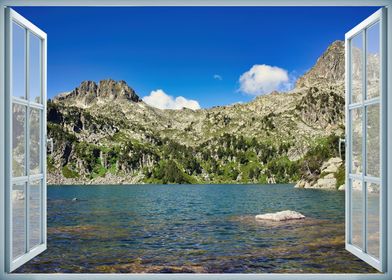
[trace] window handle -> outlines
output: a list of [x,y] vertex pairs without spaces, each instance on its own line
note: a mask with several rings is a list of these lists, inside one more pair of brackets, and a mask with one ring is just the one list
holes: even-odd
[[47,141],[47,145],[49,148],[49,153],[52,154],[53,154],[54,149],[54,145],[53,138],[48,138]]

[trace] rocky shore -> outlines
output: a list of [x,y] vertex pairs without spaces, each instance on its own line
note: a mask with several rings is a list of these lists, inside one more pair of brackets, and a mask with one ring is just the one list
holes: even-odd
[[304,178],[297,182],[295,188],[315,189],[338,190],[345,190],[345,167],[344,163],[342,159],[338,157],[334,157],[329,159],[328,161],[324,162],[320,169],[320,175],[312,174],[307,177],[309,178]]

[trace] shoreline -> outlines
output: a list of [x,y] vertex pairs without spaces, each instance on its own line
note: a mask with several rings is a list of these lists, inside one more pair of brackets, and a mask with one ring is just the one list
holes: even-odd
[[185,184],[171,183],[167,184],[159,183],[115,183],[111,184],[87,183],[61,184],[55,184],[47,183],[47,188],[58,187],[117,187],[115,186],[124,187],[130,187],[145,186],[149,187],[158,186],[195,186],[193,187],[200,186],[220,186],[224,185],[229,186],[261,186],[265,187],[270,186],[280,187],[285,186],[291,186],[295,189],[306,190],[317,190],[331,192],[344,192],[346,189],[337,189],[314,187],[300,188],[296,187],[296,183],[279,183],[271,184],[265,183],[267,184],[259,183],[205,183]]
[[75,186],[86,187],[92,187],[99,186],[97,187],[105,186],[109,187],[114,186],[209,186],[207,185],[218,186],[224,185],[231,186],[235,186],[239,185],[248,186],[254,186],[258,185],[263,186],[285,186],[292,185],[294,188],[295,184],[293,183],[284,183],[278,184],[280,183],[272,184],[250,183],[207,183],[185,184],[180,184],[172,183],[168,184],[152,183],[126,183],[104,184],[88,184],[90,183],[84,184],[53,184],[47,183],[47,187],[71,187]]

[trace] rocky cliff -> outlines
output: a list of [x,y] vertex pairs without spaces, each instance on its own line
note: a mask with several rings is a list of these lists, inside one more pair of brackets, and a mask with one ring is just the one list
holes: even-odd
[[256,98],[249,103],[195,110],[162,110],[147,106],[124,81],[103,80],[98,83],[86,81],[72,91],[58,96],[48,103],[48,135],[54,139],[55,151],[48,159],[49,183],[235,183],[296,182],[301,179],[312,182],[320,177],[323,163],[329,159],[338,156],[338,138],[344,134],[344,45],[339,40],[330,46],[311,70],[298,80],[295,89],[289,92],[276,92]]
[[85,81],[81,83],[79,87],[75,88],[73,91],[61,94],[55,97],[55,101],[61,102],[70,106],[77,106],[85,108],[97,103],[106,103],[113,100],[124,101],[140,102],[141,100],[137,95],[134,90],[127,85],[125,81],[119,81],[117,82],[111,79],[109,79],[100,81],[97,85],[94,81]]
[[342,41],[334,41],[328,48],[318,59],[315,65],[305,74],[297,80],[296,84],[296,88],[306,87],[313,86],[321,85],[326,86],[344,82],[345,65],[345,61],[344,57],[345,53],[344,42]]

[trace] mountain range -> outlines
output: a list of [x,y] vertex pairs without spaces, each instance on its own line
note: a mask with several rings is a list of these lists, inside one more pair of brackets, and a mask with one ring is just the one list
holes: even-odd
[[[338,157],[339,138],[344,136],[344,42],[335,40],[325,51],[310,70],[297,80],[295,87],[288,92],[273,92],[256,98],[248,103],[193,110],[184,108],[180,110],[162,110],[147,105],[125,81],[103,80],[97,83],[93,81],[84,81],[72,91],[60,94],[48,102],[48,136],[54,140],[54,152],[48,156],[48,184],[77,184],[178,183],[295,183],[302,179],[314,184],[322,175],[322,167],[329,159]],[[342,178],[336,178],[336,188],[343,183]],[[345,168],[341,165],[338,174]]]

